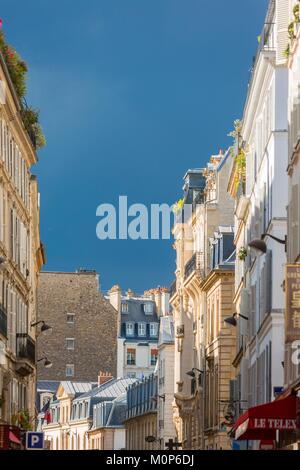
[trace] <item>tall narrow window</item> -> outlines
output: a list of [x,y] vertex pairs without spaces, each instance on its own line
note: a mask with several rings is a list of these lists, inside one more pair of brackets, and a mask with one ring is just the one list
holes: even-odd
[[66,367],[66,376],[69,377],[73,377],[74,375],[74,364],[67,364]]
[[138,336],[146,336],[146,323],[139,323],[138,326]]
[[128,348],[127,351],[127,365],[135,365],[136,363],[136,350],[133,348]]

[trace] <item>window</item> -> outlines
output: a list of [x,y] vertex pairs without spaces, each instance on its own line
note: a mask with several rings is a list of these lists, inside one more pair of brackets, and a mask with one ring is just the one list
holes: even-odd
[[68,350],[74,350],[75,346],[75,339],[73,338],[66,338],[66,346]]
[[126,323],[126,336],[134,336],[134,323]]
[[67,364],[66,367],[66,376],[71,377],[75,376],[74,375],[74,364]]
[[74,324],[75,320],[75,314],[73,313],[67,313],[67,323],[72,324]]
[[128,304],[127,302],[123,302],[121,305],[121,312],[124,313],[128,313]]
[[151,314],[149,315],[153,314],[154,310],[154,304],[150,302],[148,302],[144,304],[144,313],[147,314]]
[[127,375],[128,378],[136,378],[136,373],[134,372],[129,372]]
[[158,323],[150,323],[150,336],[155,337],[157,337],[158,331]]
[[151,349],[151,365],[154,366],[156,365],[158,354],[158,350],[156,349]]
[[146,323],[139,323],[138,326],[138,336],[146,336]]
[[135,365],[136,363],[136,350],[134,349],[127,349],[127,365]]

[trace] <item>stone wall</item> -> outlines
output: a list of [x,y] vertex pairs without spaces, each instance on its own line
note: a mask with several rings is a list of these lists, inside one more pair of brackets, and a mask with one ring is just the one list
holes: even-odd
[[[52,368],[45,368],[42,360],[38,365],[38,379],[92,381],[96,382],[99,370],[110,372],[116,378],[117,341],[117,312],[99,291],[98,276],[95,272],[83,272],[73,273],[43,272],[40,276],[38,294],[38,319],[43,320],[53,327],[53,333],[40,334],[38,338],[38,358],[44,357],[44,353],[53,364]],[[66,377],[66,364],[74,364],[74,377]],[[74,350],[67,350],[66,338],[74,338]],[[67,313],[75,314],[74,324],[67,322]]]

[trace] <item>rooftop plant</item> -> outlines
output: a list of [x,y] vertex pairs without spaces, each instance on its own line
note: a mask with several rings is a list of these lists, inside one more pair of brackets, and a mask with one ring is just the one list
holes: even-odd
[[246,155],[245,146],[246,148],[245,142],[241,139],[242,121],[240,120],[234,120],[234,130],[227,135],[233,137],[234,141],[234,145],[232,146],[230,151],[233,159],[235,160],[235,169],[234,182],[236,191],[241,183],[244,191],[245,182],[246,178]]
[[176,216],[178,214],[182,211],[184,204],[184,199],[182,198],[180,199],[176,202],[173,204],[172,208],[173,212]]
[[25,99],[27,88],[26,86],[27,74],[28,69],[26,64],[15,50],[10,45],[6,43],[5,36],[2,29],[2,20],[0,20],[0,49],[16,93],[21,105],[21,111],[20,113],[25,127],[36,149],[38,149],[44,146],[46,142],[39,120],[39,112],[27,106]]

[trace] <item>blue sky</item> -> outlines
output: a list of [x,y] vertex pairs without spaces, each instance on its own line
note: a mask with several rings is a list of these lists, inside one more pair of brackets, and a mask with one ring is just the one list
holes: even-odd
[[26,0],[2,0],[0,14],[7,39],[27,62],[29,67],[28,102],[38,108],[47,140],[47,147],[40,152],[38,165],[32,171],[38,175],[41,197],[41,236],[47,251],[47,270],[73,271],[79,267],[94,268],[100,273],[101,286],[104,291],[117,282],[125,289],[131,288],[137,292],[159,285],[169,285],[174,278],[175,256],[171,240],[119,240],[101,241],[96,238],[96,207],[103,202],[116,204],[120,195],[128,195],[128,203],[172,203],[181,196],[182,178],[187,169],[204,165],[210,156],[231,143],[227,135],[231,129],[233,120],[241,116],[246,94],[249,71],[266,11],[267,0],[107,0]]

